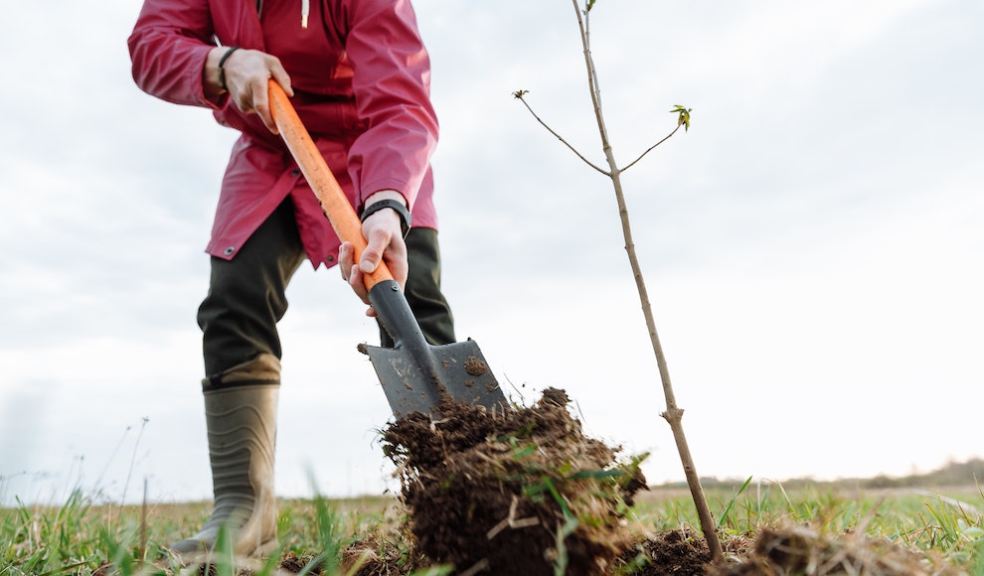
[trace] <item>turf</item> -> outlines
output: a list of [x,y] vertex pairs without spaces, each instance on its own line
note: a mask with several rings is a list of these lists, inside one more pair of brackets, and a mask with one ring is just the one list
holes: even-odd
[[[886,538],[907,548],[928,552],[975,576],[984,574],[984,494],[974,487],[941,491],[901,489],[866,491],[834,490],[823,487],[808,487],[787,491],[779,484],[760,484],[754,481],[732,490],[709,490],[710,503],[725,538],[749,536],[763,528],[785,521],[809,525],[821,534],[849,533],[862,524],[868,536]],[[166,543],[195,530],[208,514],[208,503],[148,505],[145,513],[141,506],[93,505],[85,495],[75,491],[65,502],[54,506],[22,506],[0,510],[0,576],[39,575],[167,574],[182,573],[163,548]],[[280,554],[293,558],[296,570],[320,566],[328,573],[342,564],[343,550],[354,542],[380,546],[377,534],[393,534],[403,519],[396,501],[382,496],[340,500],[291,500],[282,502],[279,520]],[[643,494],[633,509],[629,520],[655,533],[697,526],[689,495],[684,491],[662,489]],[[388,554],[395,563],[411,553],[407,544],[390,540],[380,554]],[[253,565],[255,574],[272,574],[278,566]],[[232,564],[218,566],[217,574],[233,574]],[[448,571],[436,568],[419,574],[440,574]]]

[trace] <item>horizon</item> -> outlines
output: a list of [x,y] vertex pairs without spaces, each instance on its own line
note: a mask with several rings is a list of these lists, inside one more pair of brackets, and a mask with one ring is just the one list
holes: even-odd
[[[878,474],[866,477],[837,477],[824,479],[808,476],[780,478],[701,476],[700,480],[708,490],[729,489],[735,485],[740,485],[747,481],[760,485],[764,482],[770,485],[811,484],[822,485],[837,485],[848,482],[870,482],[882,480],[910,482],[962,466],[984,465],[984,458],[974,458],[966,460],[946,462],[943,466],[929,470],[912,469],[909,473],[897,475]],[[104,493],[99,486],[84,486],[80,483],[67,485],[60,494],[51,493],[44,497],[40,496],[21,498],[20,504],[35,506],[57,506],[67,500],[76,492],[89,499],[96,505],[135,505],[145,500],[142,490],[126,491],[130,496],[119,501]],[[685,478],[657,483],[647,483],[647,490],[689,490]],[[383,492],[356,493],[330,497],[334,499],[355,500],[366,498],[399,498],[389,489]],[[147,503],[176,505],[207,502],[212,498],[190,500],[156,500],[150,497],[151,491],[148,486]],[[0,508],[12,507],[5,499],[5,483],[13,477],[0,475]],[[975,486],[975,482],[959,483],[946,482],[931,485],[942,488]],[[277,496],[281,498],[306,500],[318,496],[320,492],[313,488],[310,496]],[[861,490],[881,490],[887,488],[880,486],[857,486]],[[912,488],[907,484],[889,487],[889,489],[907,489]],[[23,471],[12,476],[32,476],[31,472]],[[976,486],[981,489],[981,484],[977,480]]]

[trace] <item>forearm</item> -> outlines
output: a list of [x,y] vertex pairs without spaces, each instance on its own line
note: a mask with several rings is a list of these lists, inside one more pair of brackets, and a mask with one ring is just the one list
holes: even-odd
[[157,97],[173,103],[215,107],[205,94],[202,75],[205,62],[213,46],[210,42],[213,32],[206,2],[199,0],[145,0],[141,13],[128,40],[128,47],[131,58],[133,79],[142,90]]
[[361,202],[378,190],[396,190],[401,193],[411,208],[428,169],[430,157],[438,140],[438,122],[429,98],[430,63],[418,31],[415,18],[409,0],[351,0],[346,48],[353,70],[352,84],[360,118],[368,127],[353,143],[349,151],[349,172]]

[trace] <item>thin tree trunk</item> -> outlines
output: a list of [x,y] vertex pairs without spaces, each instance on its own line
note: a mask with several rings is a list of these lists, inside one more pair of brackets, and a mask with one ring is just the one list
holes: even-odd
[[665,357],[658,335],[645,282],[634,245],[628,211],[623,192],[621,180],[621,172],[615,159],[603,114],[596,70],[590,48],[590,36],[586,11],[583,15],[577,0],[572,0],[579,26],[592,101],[604,152],[610,171],[609,176],[612,182],[618,206],[626,251],[635,281],[654,353],[656,357],[666,403],[666,410],[661,415],[670,425],[683,466],[686,477],[698,514],[701,526],[713,560],[719,560],[723,554],[712,517],[691,455],[682,424],[683,409],[677,406]]

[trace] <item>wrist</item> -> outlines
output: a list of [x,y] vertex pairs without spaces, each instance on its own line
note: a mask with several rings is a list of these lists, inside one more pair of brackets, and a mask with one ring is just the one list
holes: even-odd
[[220,46],[216,46],[210,50],[207,56],[203,72],[203,83],[204,91],[207,96],[213,97],[221,95],[224,91],[221,85],[219,63],[228,48]]
[[209,51],[203,72],[203,81],[206,94],[213,97],[219,96],[228,92],[228,88],[226,80],[226,69],[233,53],[240,49],[238,46],[216,46]]
[[400,195],[399,199],[386,197],[374,198],[371,196],[367,201],[365,207],[361,210],[360,217],[361,221],[365,222],[372,216],[381,211],[388,211],[393,212],[398,219],[402,235],[405,239],[412,224],[412,216],[406,205],[405,201]]
[[399,192],[395,190],[380,190],[367,197],[363,204],[364,209],[369,207],[373,204],[383,200],[392,200],[400,202],[404,207],[409,209],[409,207],[405,197]]
[[240,47],[238,46],[233,46],[227,48],[218,61],[218,67],[219,85],[224,92],[228,92],[226,72],[226,63]]

